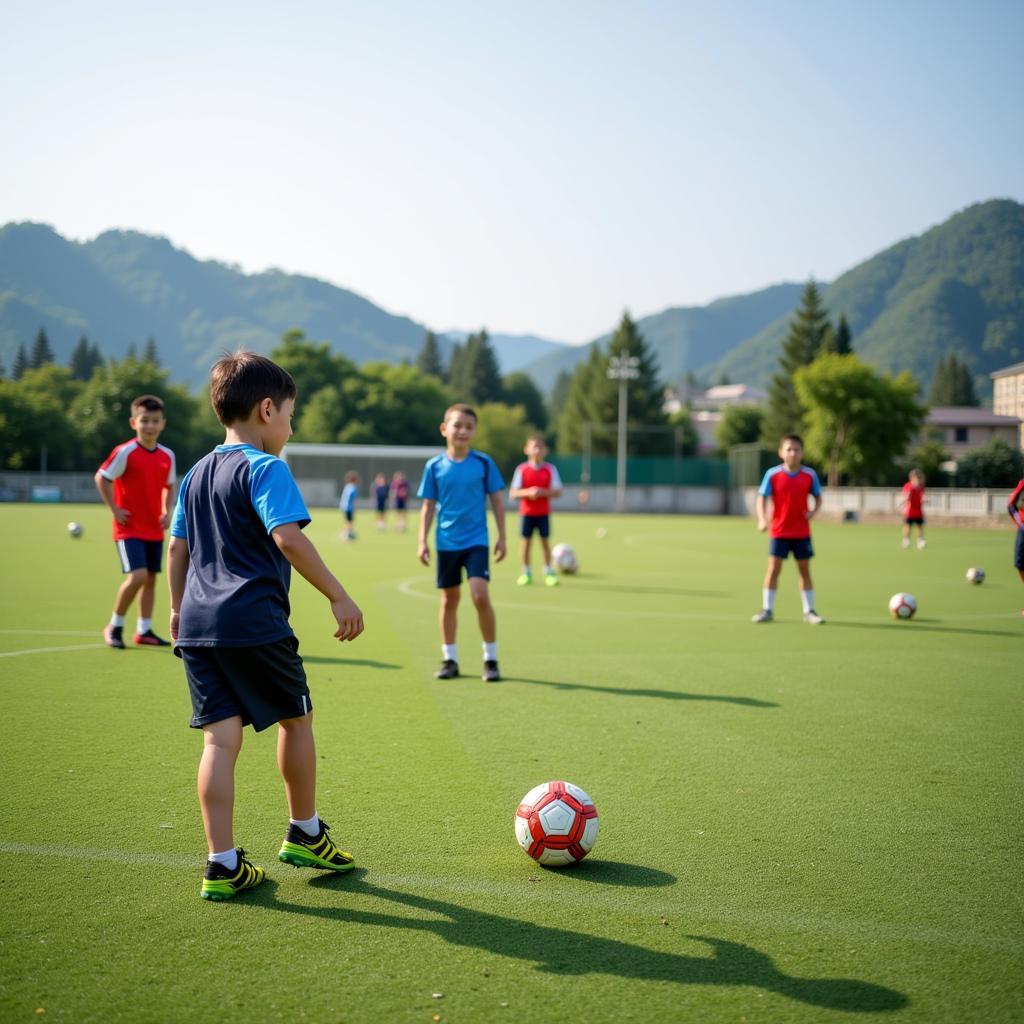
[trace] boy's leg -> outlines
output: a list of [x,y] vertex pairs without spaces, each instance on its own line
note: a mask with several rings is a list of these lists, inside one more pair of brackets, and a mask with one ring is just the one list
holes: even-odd
[[203,726],[204,744],[197,777],[197,790],[203,818],[208,848],[211,854],[233,850],[234,767],[242,744],[242,720],[240,716],[233,717]]
[[457,611],[461,595],[460,585],[441,589],[440,594],[440,602],[439,621],[442,644],[450,646],[456,644],[457,624]]
[[312,712],[304,716],[279,721],[277,752],[278,767],[284,782],[290,816],[293,820],[306,821],[316,816],[316,754],[312,723]]
[[152,620],[155,603],[156,585],[157,577],[156,573],[147,571],[139,595],[139,618],[147,620]]
[[147,578],[150,574],[144,569],[135,569],[127,573],[116,595],[114,613],[123,617],[127,612],[138,591],[145,585]]
[[902,541],[901,543],[903,548],[909,548],[911,542],[910,538],[911,532],[910,523],[904,522],[902,529]]
[[810,559],[797,559],[797,566],[800,576],[801,598],[804,620],[811,624],[821,624],[825,621],[814,609],[814,592],[810,569]]
[[477,611],[481,635],[485,643],[496,644],[496,618],[489,594],[488,581],[481,577],[470,577],[469,582],[470,594]]
[[530,552],[532,536],[522,535],[520,544],[521,566],[521,574],[516,581],[520,585],[525,585],[531,583],[532,573],[530,562]]
[[763,582],[762,599],[762,610],[752,617],[754,622],[769,622],[773,620],[774,606],[778,581],[784,559],[770,554],[768,561],[766,572]]

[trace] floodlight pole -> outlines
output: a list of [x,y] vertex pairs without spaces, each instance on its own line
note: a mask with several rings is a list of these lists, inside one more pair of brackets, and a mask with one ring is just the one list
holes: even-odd
[[640,376],[640,359],[624,353],[620,356],[611,356],[607,372],[608,378],[619,382],[617,452],[616,512],[623,512],[625,508],[626,491],[627,419],[627,382]]

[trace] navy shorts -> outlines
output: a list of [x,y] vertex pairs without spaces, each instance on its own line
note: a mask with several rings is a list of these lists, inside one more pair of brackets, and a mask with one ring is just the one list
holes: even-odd
[[771,538],[769,548],[770,556],[786,560],[791,552],[797,561],[812,559],[814,553],[810,538],[799,538],[795,539],[785,538]]
[[1024,570],[1024,527],[1020,527],[1017,531],[1015,546],[1015,560],[1014,565],[1019,570]]
[[346,522],[351,524],[354,520],[354,511],[347,510],[343,512]]
[[298,654],[298,640],[292,636],[270,644],[251,647],[177,647],[174,652],[183,659],[193,710],[189,726],[197,728],[236,716],[259,732],[283,719],[301,717],[310,712],[312,707],[303,664]]
[[138,570],[145,570],[152,573],[160,573],[163,548],[163,541],[153,541],[130,538],[115,542],[121,564],[122,572],[126,574]]
[[436,587],[444,589],[461,586],[463,567],[467,578],[478,577],[489,581],[489,552],[487,546],[476,546],[465,549],[437,551]]
[[387,511],[387,499],[378,499],[376,503],[376,509],[378,513],[383,513]]
[[404,511],[407,506],[407,500],[403,498],[397,498],[395,501],[395,506],[396,510]]
[[530,538],[534,532],[538,532],[542,538],[547,539],[550,535],[550,519],[549,515],[523,515],[521,518],[521,536],[524,538]]
[[904,521],[906,525],[910,526],[912,525],[923,526],[924,522],[924,517],[906,517]]

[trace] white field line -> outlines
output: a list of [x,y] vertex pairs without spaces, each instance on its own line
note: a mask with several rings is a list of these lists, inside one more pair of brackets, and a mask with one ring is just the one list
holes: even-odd
[[21,636],[57,636],[80,637],[94,637],[99,635],[100,631],[96,630],[83,631],[30,629],[0,629],[0,635]]
[[103,649],[106,645],[102,643],[95,643],[91,644],[83,644],[27,649],[10,652],[4,652],[0,653],[0,658],[10,658],[28,655],[68,652],[96,649]]

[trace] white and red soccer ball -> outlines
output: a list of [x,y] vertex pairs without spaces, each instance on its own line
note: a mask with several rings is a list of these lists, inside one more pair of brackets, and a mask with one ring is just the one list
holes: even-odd
[[895,618],[904,620],[912,618],[916,612],[917,608],[917,603],[913,595],[903,592],[892,595],[888,605],[890,614]]
[[978,586],[985,581],[985,569],[978,567],[971,567],[965,573],[967,581]]
[[523,850],[538,863],[550,867],[559,867],[576,863],[585,857],[595,845],[599,829],[598,811],[586,791],[570,783],[562,781],[550,781],[534,787],[522,799],[515,813],[514,825],[516,838]]
[[577,572],[579,568],[579,563],[578,558],[573,548],[569,545],[565,543],[559,543],[554,546],[551,553],[552,561],[556,568],[563,574],[573,574]]

